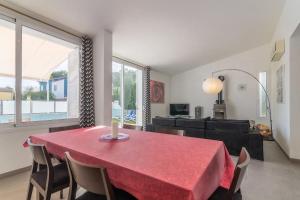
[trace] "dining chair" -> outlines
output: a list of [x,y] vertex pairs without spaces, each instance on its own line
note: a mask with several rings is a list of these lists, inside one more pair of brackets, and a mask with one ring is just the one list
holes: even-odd
[[[49,129],[49,133],[58,132],[69,130],[77,129],[80,128],[80,125],[69,125],[71,126],[66,126],[54,127],[50,127]],[[49,154],[51,157],[52,158],[59,162],[63,162],[65,161],[57,156],[50,154]]]
[[142,126],[127,124],[123,124],[123,128],[126,129],[137,130],[142,131],[143,126],[142,128]]
[[69,125],[71,126],[66,126],[54,127],[50,127],[49,129],[49,133],[53,132],[57,132],[62,131],[71,130],[81,128],[80,125]]
[[[101,167],[93,166],[82,163],[72,158],[68,151],[65,154],[65,159],[67,163],[70,179],[70,188],[69,193],[68,200],[135,200],[137,199],[124,191],[114,188],[110,182],[106,169]],[[76,198],[77,185],[88,191]]]
[[158,128],[157,129],[156,127],[155,132],[168,134],[175,135],[183,136],[185,135],[185,131],[183,130],[171,129],[160,127]]
[[[77,125],[62,126],[56,127],[50,127],[49,129],[49,133],[58,132],[69,130],[71,130],[81,128],[79,124],[75,124]],[[55,155],[49,154],[55,163],[56,162],[61,163],[65,162],[64,160]],[[64,190],[60,191],[60,198],[62,199],[64,195],[63,196],[63,191]]]
[[69,187],[69,177],[67,168],[66,163],[61,163],[57,165],[53,166],[49,155],[44,145],[34,144],[28,138],[27,143],[31,150],[33,157],[33,162],[30,176],[28,189],[27,194],[27,200],[30,200],[33,192],[33,187],[35,187],[38,195],[40,199],[50,200],[52,194],[59,191]]
[[240,153],[240,154],[236,167],[235,166],[234,176],[229,189],[227,189],[220,187],[217,189],[209,199],[210,200],[242,200],[242,196],[240,188],[241,184],[250,161],[250,156],[246,149],[246,148],[243,147]]

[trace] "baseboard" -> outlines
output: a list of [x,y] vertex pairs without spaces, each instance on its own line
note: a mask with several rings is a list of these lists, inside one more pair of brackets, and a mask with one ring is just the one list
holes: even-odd
[[281,146],[276,140],[274,137],[274,140],[277,145],[287,158],[290,159],[289,155],[288,154]]
[[0,175],[0,179],[11,176],[19,174],[30,170],[31,168],[31,166],[29,166],[15,170],[11,171],[1,174]]
[[296,163],[300,163],[300,159],[290,158],[288,154],[286,152],[276,140],[274,138],[275,143],[276,143],[287,158],[291,161]]
[[298,159],[290,158],[291,161],[296,163],[300,163],[300,159]]

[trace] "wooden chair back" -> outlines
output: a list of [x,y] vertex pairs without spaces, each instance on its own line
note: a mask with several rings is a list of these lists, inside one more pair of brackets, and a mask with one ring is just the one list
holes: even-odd
[[[105,195],[108,199],[113,200],[114,196],[111,184],[110,183],[106,169],[85,164],[82,163],[78,161],[71,157],[71,156],[67,151],[65,154],[65,159],[66,159],[69,172],[70,180],[70,195],[74,197],[76,194],[76,190],[77,184],[81,186],[83,188],[90,192],[101,195]],[[73,199],[75,198],[70,198]]]
[[250,156],[246,149],[246,148],[243,147],[240,153],[240,155],[234,172],[234,176],[232,182],[230,186],[229,191],[230,196],[231,196],[235,195],[233,194],[239,191],[240,189],[241,184],[243,179],[245,175],[246,170],[250,162]]
[[70,125],[72,126],[68,126],[56,127],[50,127],[49,129],[49,133],[54,132],[64,131],[69,130],[81,128],[80,125]]
[[[56,132],[71,130],[81,128],[80,125],[71,125],[69,126],[54,127],[50,127],[49,129],[49,133]],[[50,154],[50,155],[53,159],[54,163],[55,161],[57,162],[62,163],[65,161],[56,155],[54,155]]]
[[155,131],[156,132],[168,134],[175,135],[183,136],[185,135],[185,131],[183,130],[172,129],[160,127],[158,128],[156,128]]
[[35,162],[39,165],[46,165],[50,167],[52,166],[51,159],[44,145],[35,144],[34,145],[28,137],[27,141],[27,145],[28,144],[32,153],[34,162]]
[[126,129],[137,130],[142,131],[142,126],[127,124],[123,124],[123,128]]

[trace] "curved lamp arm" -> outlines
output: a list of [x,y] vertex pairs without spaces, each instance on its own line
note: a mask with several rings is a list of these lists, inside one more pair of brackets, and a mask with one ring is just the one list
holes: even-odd
[[236,71],[244,73],[256,80],[259,84],[263,90],[266,95],[267,99],[267,106],[266,106],[268,111],[269,111],[270,124],[271,134],[273,134],[272,123],[272,117],[271,108],[270,99],[268,93],[266,89],[258,79],[252,74],[244,70],[232,68],[228,68],[230,69],[223,69],[212,72],[212,76],[217,73],[219,73],[225,71]]

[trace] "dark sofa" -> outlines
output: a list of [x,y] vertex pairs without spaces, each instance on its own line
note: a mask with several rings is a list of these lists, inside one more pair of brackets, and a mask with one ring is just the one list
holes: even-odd
[[157,117],[152,119],[152,124],[147,125],[147,131],[157,131],[162,128],[176,129],[185,131],[185,135],[191,137],[210,139],[223,141],[227,148],[230,154],[238,156],[242,147],[246,147],[250,154],[252,158],[260,160],[264,160],[263,149],[263,137],[256,131],[250,129],[249,120],[216,120],[208,118],[206,119],[195,119],[173,118],[167,118]]

